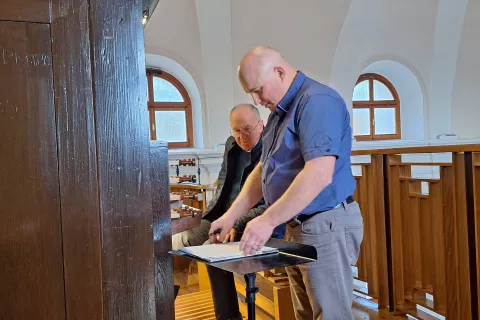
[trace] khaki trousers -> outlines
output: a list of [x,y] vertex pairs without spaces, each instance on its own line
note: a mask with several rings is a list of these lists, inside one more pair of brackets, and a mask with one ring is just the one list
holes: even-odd
[[286,240],[313,246],[317,249],[318,261],[286,269],[290,281],[293,304],[297,320],[353,320],[354,316],[351,309],[353,297],[353,276],[351,266],[355,264],[358,258],[361,243],[363,239],[363,221],[357,201],[349,204],[344,203],[338,208],[317,214],[300,225],[293,227],[288,226]]

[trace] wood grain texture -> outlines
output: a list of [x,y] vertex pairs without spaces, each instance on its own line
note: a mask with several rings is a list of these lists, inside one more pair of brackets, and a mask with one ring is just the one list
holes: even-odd
[[380,309],[390,306],[389,295],[388,271],[387,258],[387,237],[385,215],[384,188],[383,159],[381,155],[372,156],[373,177],[372,181],[375,188],[374,194],[376,195],[375,204],[376,236],[376,245],[378,269],[378,282],[379,286],[378,301]]
[[471,308],[471,300],[469,252],[468,241],[468,226],[466,202],[466,196],[465,157],[463,153],[456,153],[452,155],[455,175],[455,205],[456,203],[455,213],[457,233],[456,232],[457,251],[457,263],[460,288],[459,292],[460,314],[460,318],[468,320],[472,319]]
[[[401,208],[403,204],[401,201],[400,172],[401,168],[397,165],[389,165],[389,176],[390,186],[389,190],[390,194],[390,211],[391,231],[392,267],[394,285],[393,285],[395,305],[404,305],[404,285],[403,262],[403,245],[402,214]],[[399,162],[400,160],[398,156],[390,156],[390,162]]]
[[445,266],[446,260],[445,251],[445,235],[444,228],[445,214],[443,207],[441,183],[431,183],[429,189],[432,200],[431,201],[433,218],[432,221],[432,237],[434,260],[434,284],[433,288],[435,309],[445,314],[446,306],[446,281]]
[[0,20],[17,21],[27,22],[50,23],[51,21],[50,8],[50,4],[51,0],[2,0],[0,3]]
[[295,317],[292,301],[291,292],[289,286],[274,286],[273,291],[275,311],[275,319],[283,320],[294,319]]
[[401,181],[400,186],[401,215],[402,240],[403,252],[403,269],[404,291],[404,295],[409,296],[413,296],[414,276],[414,269],[412,265],[412,246],[419,244],[414,243],[411,235],[411,228],[410,226],[412,222],[410,206],[409,186],[407,181]]
[[[475,208],[474,206],[475,214],[474,212],[475,220],[475,229],[476,249],[476,253],[477,265],[476,263],[477,271],[477,292],[480,291],[480,234],[480,153],[473,153],[473,176],[474,200]],[[477,298],[477,306],[480,307],[480,294]]]
[[445,270],[447,277],[446,290],[447,288],[446,305],[447,303],[446,315],[447,319],[460,319],[460,312],[459,291],[461,287],[459,283],[457,257],[458,253],[456,240],[457,236],[455,202],[455,173],[453,167],[445,167],[440,170],[443,209],[444,213],[445,253],[446,257]]
[[475,229],[475,198],[474,175],[474,161],[472,152],[464,152],[465,172],[465,184],[466,222],[467,227],[469,268],[470,270],[469,275],[471,303],[471,319],[479,319],[477,300],[478,302],[477,271],[476,248]]
[[38,319],[53,320],[65,318],[61,227],[55,114],[53,90],[53,79],[50,34],[49,26],[45,24],[32,24],[16,22],[0,22],[0,104],[0,134],[2,141],[0,148],[0,262],[2,268],[0,274],[0,319]]
[[419,213],[420,235],[421,262],[422,266],[422,288],[430,290],[433,288],[433,266],[434,268],[433,254],[432,227],[431,196],[419,199]]
[[58,130],[58,144],[63,240],[67,318],[79,320],[87,319],[96,320],[103,319],[102,299],[101,240],[100,214],[99,210],[96,148],[89,32],[88,17],[88,2],[84,0],[65,0],[53,8],[57,17],[52,25],[52,35],[53,61]]
[[174,320],[174,296],[173,279],[172,258],[168,253],[172,248],[170,218],[171,220],[170,204],[168,157],[167,143],[159,141],[152,141],[150,147],[151,167],[152,189],[153,226],[154,244],[155,266],[155,297],[156,313],[157,319]]
[[379,240],[378,236],[377,227],[378,223],[377,219],[376,208],[377,208],[375,199],[376,197],[376,187],[374,183],[375,179],[374,170],[373,166],[365,166],[363,169],[363,176],[367,179],[365,184],[368,186],[367,197],[367,202],[366,204],[368,212],[367,227],[364,229],[369,231],[366,235],[365,241],[367,241],[367,246],[369,246],[370,256],[370,263],[367,274],[368,282],[368,293],[373,297],[378,298],[379,296],[379,267],[378,260],[379,262],[378,248],[377,244]]
[[421,287],[422,281],[422,274],[421,241],[420,223],[419,202],[420,198],[414,197],[410,197],[410,219],[410,234],[412,241],[412,247],[411,264],[413,271],[413,286]]
[[92,47],[94,104],[97,140],[97,149],[100,211],[102,227],[102,261],[104,304],[104,319],[155,319],[155,295],[152,220],[152,207],[149,150],[148,117],[146,106],[146,87],[143,27],[141,23],[142,17],[142,2],[138,0],[131,1],[115,0],[90,0],[90,38]]

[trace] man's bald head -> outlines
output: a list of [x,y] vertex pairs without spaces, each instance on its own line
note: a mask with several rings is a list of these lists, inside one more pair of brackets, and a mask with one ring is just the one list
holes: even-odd
[[258,76],[262,76],[276,65],[280,65],[287,62],[283,58],[280,53],[269,47],[263,46],[257,46],[248,51],[244,56],[240,62],[238,69],[238,74],[239,78],[243,78],[244,74],[249,74],[254,72],[258,74]]
[[240,116],[244,117],[248,113],[252,113],[249,116],[255,117],[257,121],[261,119],[259,111],[254,105],[244,103],[246,104],[239,104],[235,106],[234,107],[230,112],[230,117]]
[[260,104],[265,106],[273,112],[278,104],[285,94],[296,76],[296,70],[290,66],[280,53],[270,47],[262,46],[257,46],[248,51],[242,58],[238,67],[238,77],[241,84],[245,91],[251,94],[255,104]]

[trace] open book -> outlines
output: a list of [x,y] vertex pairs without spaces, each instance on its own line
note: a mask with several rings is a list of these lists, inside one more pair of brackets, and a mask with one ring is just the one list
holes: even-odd
[[180,251],[184,252],[188,254],[209,262],[215,262],[234,259],[243,258],[249,256],[265,255],[266,254],[278,253],[280,251],[276,248],[268,247],[265,246],[255,253],[248,255],[244,255],[242,251],[239,248],[241,242],[232,242],[234,243],[216,244],[204,245],[181,248]]

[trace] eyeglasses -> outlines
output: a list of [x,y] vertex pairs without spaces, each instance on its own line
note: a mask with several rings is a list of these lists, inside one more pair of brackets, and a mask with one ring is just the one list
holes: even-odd
[[259,120],[255,126],[253,128],[248,126],[247,127],[240,130],[236,129],[230,129],[230,133],[235,137],[237,137],[241,135],[248,136],[246,135],[250,135],[255,131],[261,120]]

